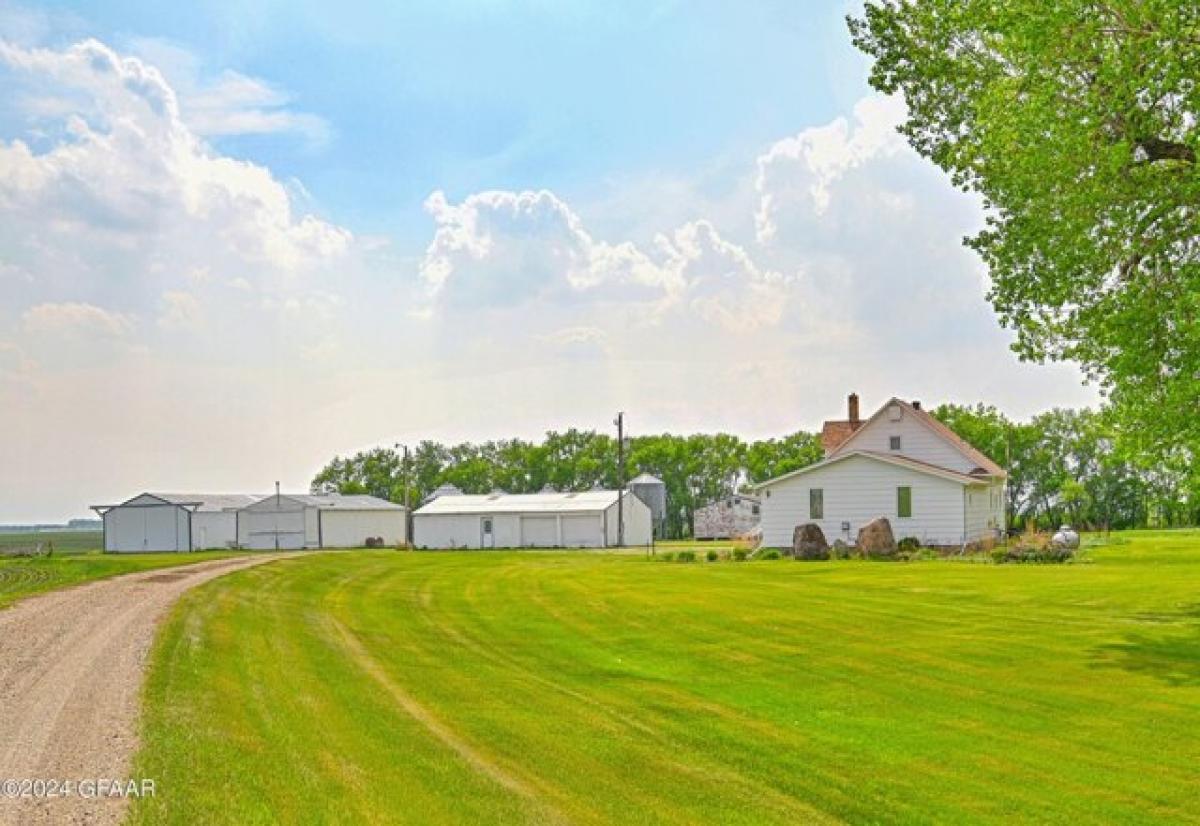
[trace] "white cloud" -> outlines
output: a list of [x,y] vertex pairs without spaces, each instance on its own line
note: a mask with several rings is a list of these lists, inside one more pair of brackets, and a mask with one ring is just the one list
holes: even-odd
[[648,251],[629,241],[610,243],[596,239],[586,228],[580,216],[552,192],[544,191],[490,191],[470,195],[459,205],[450,204],[441,192],[432,193],[425,205],[438,226],[420,268],[428,298],[458,307],[515,306],[538,300],[641,304],[647,318],[657,321],[672,308],[689,307],[711,323],[740,327],[774,323],[779,317],[776,292],[787,282],[780,274],[759,268],[745,249],[728,241],[708,221],[694,221],[655,237]]
[[194,294],[180,290],[168,290],[163,294],[161,302],[161,311],[157,323],[160,327],[168,329],[199,329],[203,323],[203,310],[200,302]]
[[875,96],[861,99],[854,107],[854,124],[842,116],[825,125],[806,129],[794,136],[778,141],[757,159],[756,189],[760,199],[755,217],[758,241],[768,243],[776,233],[775,213],[789,201],[810,201],[813,214],[820,217],[829,207],[832,186],[848,172],[873,159],[891,157],[908,149],[896,128],[905,118],[905,107],[902,99]]
[[234,135],[293,133],[302,136],[313,146],[323,145],[331,138],[331,128],[324,119],[314,114],[295,110],[292,96],[272,82],[227,69],[213,75],[205,72],[200,62],[192,52],[173,42],[157,38],[134,38],[129,45],[135,54],[161,71],[177,94],[181,118],[193,133],[209,138]]
[[76,302],[60,303],[43,303],[30,308],[22,314],[22,325],[25,332],[33,334],[77,334],[91,337],[120,338],[127,336],[133,328],[133,322],[127,316],[86,303]]
[[[263,167],[214,153],[181,119],[177,97],[158,70],[136,58],[126,57],[91,39],[63,50],[27,49],[0,43],[0,65],[7,65],[9,82],[52,86],[55,94],[69,93],[74,110],[57,119],[61,138],[47,150],[37,153],[25,141],[0,142],[0,238],[20,266],[74,268],[82,262],[72,251],[91,248],[82,274],[104,277],[120,266],[135,278],[165,271],[174,272],[202,265],[231,272],[250,266],[285,274],[319,265],[348,251],[353,239],[348,231],[310,214],[296,215],[286,187]],[[42,255],[46,247],[54,251],[49,261]]]
[[428,297],[468,305],[513,305],[536,296],[564,295],[610,285],[624,285],[668,292],[681,286],[669,269],[662,267],[631,243],[610,244],[593,238],[578,215],[551,191],[488,191],[472,194],[455,206],[439,191],[431,194],[424,205],[438,226],[419,269]]

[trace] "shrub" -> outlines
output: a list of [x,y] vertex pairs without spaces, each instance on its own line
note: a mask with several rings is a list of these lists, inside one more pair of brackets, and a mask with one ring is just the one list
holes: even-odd
[[921,546],[920,540],[917,537],[907,536],[900,539],[897,543],[897,550],[901,553],[910,553],[917,551]]
[[718,561],[719,555],[717,551],[713,549],[709,549],[706,554],[707,561],[711,562]]
[[676,561],[683,563],[690,563],[696,561],[696,555],[694,551],[688,550],[682,550],[676,556]]
[[675,554],[672,552],[666,552],[658,556],[663,562],[670,562],[674,560]]
[[1051,564],[1064,563],[1074,558],[1074,550],[1053,545],[1050,536],[1044,532],[1028,531],[1011,541],[1007,548],[1001,547],[994,548],[989,554],[996,563],[1020,563]]
[[734,561],[741,562],[746,560],[747,556],[747,551],[743,548],[735,548],[732,552],[732,558]]
[[759,559],[770,560],[777,560],[781,558],[781,555],[778,549],[771,548],[773,549],[766,549],[759,554]]

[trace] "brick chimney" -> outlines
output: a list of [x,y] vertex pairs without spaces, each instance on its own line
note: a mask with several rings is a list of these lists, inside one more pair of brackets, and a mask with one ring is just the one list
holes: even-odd
[[848,397],[848,419],[852,424],[856,424],[860,421],[859,398],[857,393],[851,393]]
[[916,410],[921,410],[921,402],[918,400],[912,400],[911,406]]

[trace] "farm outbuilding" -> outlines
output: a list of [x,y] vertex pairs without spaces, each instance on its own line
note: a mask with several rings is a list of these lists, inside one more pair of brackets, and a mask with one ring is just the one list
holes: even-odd
[[444,495],[434,498],[414,513],[414,545],[424,548],[468,548],[539,547],[594,548],[614,547],[619,544],[619,515],[624,520],[624,544],[628,546],[649,545],[652,541],[652,521],[650,508],[635,495],[611,490],[595,490],[583,492],[522,494]]
[[275,494],[260,499],[240,510],[238,518],[238,545],[252,549],[287,549],[364,547],[369,539],[380,539],[385,547],[405,543],[406,508],[376,497],[364,495],[312,494]]
[[693,517],[693,538],[700,540],[722,540],[749,537],[757,531],[760,521],[760,502],[757,497],[741,494],[734,494],[706,505],[696,510]]
[[104,551],[119,553],[161,551],[181,552],[232,547],[237,543],[237,514],[240,509],[254,502],[260,497],[243,494],[185,494],[145,492],[117,505],[100,505],[92,507],[103,519]]

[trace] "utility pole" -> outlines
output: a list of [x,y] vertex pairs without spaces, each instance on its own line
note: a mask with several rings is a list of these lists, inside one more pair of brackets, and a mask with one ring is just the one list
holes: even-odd
[[624,547],[624,521],[623,517],[624,505],[625,470],[624,461],[624,447],[623,412],[618,412],[614,422],[617,428],[618,456],[618,543],[618,547]]
[[405,509],[405,545],[411,545],[411,519],[410,496],[409,473],[409,447],[405,444],[396,443],[393,447],[402,449],[402,473],[403,495],[403,505]]

